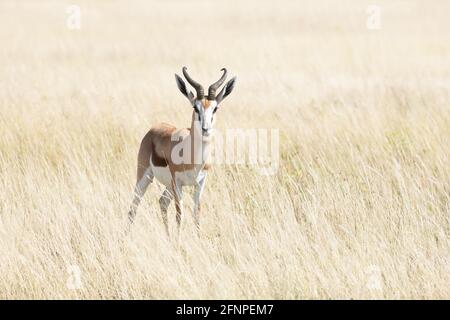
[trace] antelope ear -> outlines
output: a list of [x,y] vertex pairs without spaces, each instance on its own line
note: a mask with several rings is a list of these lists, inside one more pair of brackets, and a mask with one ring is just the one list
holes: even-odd
[[230,80],[229,80],[216,97],[216,100],[217,104],[218,104],[233,91],[236,81],[236,77],[234,77]]
[[194,97],[193,93],[189,90],[188,89],[185,83],[182,79],[181,77],[176,74],[175,73],[175,77],[177,85],[178,88],[183,95],[188,98],[188,99],[191,103],[194,101]]

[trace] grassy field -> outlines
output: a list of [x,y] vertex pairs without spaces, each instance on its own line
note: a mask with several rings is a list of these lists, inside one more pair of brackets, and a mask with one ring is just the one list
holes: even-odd
[[[450,33],[450,1],[391,0],[303,1],[112,1],[4,1],[0,1],[0,256],[0,298],[102,298],[281,298],[450,298]],[[202,230],[198,237],[193,226],[191,197],[185,195],[183,226],[178,241],[166,238],[157,201],[163,188],[155,182],[146,194],[130,235],[123,234],[135,179],[136,156],[141,138],[154,123],[165,122],[188,127],[192,110],[185,98],[178,92],[173,74],[185,66],[205,86],[217,79],[223,66],[239,78],[235,90],[219,110],[216,128],[278,128],[280,132],[280,167],[274,176],[261,176],[254,167],[218,165],[211,169],[203,199]],[[67,26],[69,4],[77,4],[81,10],[81,29],[75,31]],[[368,28],[368,5],[377,4],[381,10],[379,30]],[[175,232],[175,207],[169,209],[171,229]]]

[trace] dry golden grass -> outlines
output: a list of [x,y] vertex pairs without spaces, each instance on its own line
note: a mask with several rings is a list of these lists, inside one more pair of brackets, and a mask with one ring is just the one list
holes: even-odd
[[[450,138],[450,3],[446,1],[375,1],[381,8],[381,31],[366,29],[366,7],[374,1],[127,1],[85,1],[76,1],[82,11],[82,29],[77,31],[66,29],[66,1],[1,1],[0,6],[0,192],[0,298],[450,298],[450,202]],[[148,189],[130,236],[122,234],[134,183],[136,159],[140,139],[152,124],[163,121],[187,127],[192,109],[177,90],[173,76],[184,64],[203,84],[216,80],[223,65],[238,77],[237,87],[218,113],[217,128],[280,128],[280,169],[274,177],[260,176],[252,167],[213,167],[205,190],[201,237],[193,231],[191,198],[186,194],[183,226],[178,243],[165,237],[157,200],[162,189],[156,182]],[[73,264],[81,270],[81,287],[74,290],[67,286]],[[173,204],[169,210],[172,232],[176,226]]]

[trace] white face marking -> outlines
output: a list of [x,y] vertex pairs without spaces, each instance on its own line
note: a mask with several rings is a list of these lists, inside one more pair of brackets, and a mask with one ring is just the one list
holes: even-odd
[[209,137],[212,133],[213,127],[215,120],[214,115],[214,111],[217,107],[217,101],[210,101],[210,104],[208,108],[204,108],[202,101],[197,100],[195,103],[196,110],[199,110],[194,115],[194,121],[199,121],[200,130],[203,137]]

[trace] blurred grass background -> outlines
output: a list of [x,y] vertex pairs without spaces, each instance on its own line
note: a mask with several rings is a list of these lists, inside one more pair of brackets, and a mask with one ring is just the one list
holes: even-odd
[[[0,170],[0,298],[9,298],[449,298],[449,190],[450,82],[448,1],[287,1],[75,1],[22,1],[0,1]],[[130,236],[122,234],[134,182],[136,158],[141,137],[156,122],[168,122],[180,127],[189,125],[191,108],[176,88],[173,74],[185,66],[205,86],[215,80],[224,66],[239,79],[235,90],[218,113],[217,128],[280,128],[280,168],[275,176],[263,177],[253,167],[216,165],[210,173],[203,199],[202,233],[199,239],[194,232],[191,218],[192,200],[185,194],[183,229],[178,243],[165,238],[157,200],[162,189],[156,182],[148,190]],[[81,30],[67,28],[67,6],[75,4],[81,8]],[[368,6],[376,4],[381,10],[380,30],[367,29]],[[72,291],[67,285],[72,264],[81,269],[81,288]],[[173,205],[169,211],[172,228],[175,224]]]

